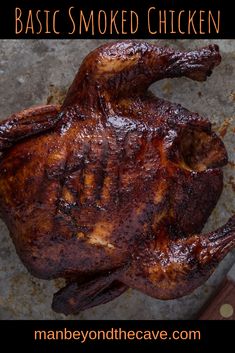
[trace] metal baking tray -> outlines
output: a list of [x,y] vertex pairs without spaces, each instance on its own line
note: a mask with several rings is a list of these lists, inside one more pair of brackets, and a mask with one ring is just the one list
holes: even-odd
[[[151,319],[188,319],[195,318],[198,311],[217,287],[235,260],[235,252],[230,252],[222,262],[208,281],[190,295],[176,300],[164,301],[154,299],[134,290],[130,289],[120,297],[109,303],[83,312],[74,316],[66,316],[54,313],[51,308],[52,294],[60,288],[62,280],[46,281],[37,279],[31,276],[24,267],[17,256],[6,227],[2,221],[0,223],[0,319]],[[33,105],[60,100],[73,78],[83,58],[92,50],[108,41],[96,40],[0,40],[0,119],[5,118],[10,114]],[[223,224],[235,210],[234,192],[235,188],[235,85],[235,40],[160,40],[151,42],[163,46],[170,46],[182,50],[192,49],[214,43],[219,45],[222,56],[222,63],[214,70],[213,74],[206,82],[200,83],[184,78],[170,80],[166,79],[154,84],[151,88],[156,95],[177,103],[210,119],[215,129],[222,137],[229,154],[229,163],[224,169],[224,188],[223,193],[217,205],[206,226],[206,231],[214,229]]]

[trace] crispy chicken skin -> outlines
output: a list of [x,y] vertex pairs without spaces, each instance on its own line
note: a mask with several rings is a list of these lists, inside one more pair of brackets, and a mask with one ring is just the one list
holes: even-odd
[[1,216],[7,225],[18,254],[29,271],[39,278],[50,279],[60,277],[66,278],[68,284],[54,295],[52,307],[55,311],[70,314],[107,302],[120,295],[130,286],[156,298],[171,299],[186,295],[202,284],[211,274],[219,262],[235,244],[235,220],[234,215],[223,227],[209,234],[199,234],[221,195],[223,184],[222,168],[227,162],[227,154],[223,143],[213,131],[208,120],[176,104],[155,97],[147,88],[157,80],[184,76],[197,81],[204,81],[221,61],[218,46],[212,45],[195,51],[183,52],[162,48],[144,42],[124,41],[105,45],[91,52],[84,60],[67,94],[62,107],[51,105],[35,107],[13,115],[0,123],[0,210]]

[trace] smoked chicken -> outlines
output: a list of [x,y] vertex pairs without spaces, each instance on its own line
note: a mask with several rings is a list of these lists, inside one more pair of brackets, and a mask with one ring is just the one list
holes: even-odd
[[222,228],[208,234],[200,234],[221,193],[223,185],[222,167],[227,163],[227,154],[223,143],[213,131],[208,120],[176,104],[155,97],[148,89],[151,84],[160,79],[184,76],[197,81],[204,81],[221,61],[218,46],[213,45],[194,51],[182,52],[137,41],[123,41],[105,45],[91,52],[84,60],[69,90],[62,106],[50,105],[34,107],[12,115],[0,124],[0,213],[8,228],[18,254],[30,273],[42,279],[65,278],[67,285],[54,295],[52,307],[55,311],[70,314],[110,301],[131,287],[156,298],[171,299],[186,295],[202,284],[211,274],[219,262],[235,244],[235,219],[234,215]]

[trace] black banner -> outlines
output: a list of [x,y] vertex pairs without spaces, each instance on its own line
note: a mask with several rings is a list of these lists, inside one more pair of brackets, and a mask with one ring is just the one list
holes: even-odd
[[234,321],[126,321],[21,321],[0,321],[1,339],[1,345],[14,353],[14,349],[19,344],[24,350],[36,353],[47,352],[93,352],[95,351],[105,353],[111,352],[117,349],[123,352],[154,352],[169,353],[179,352],[183,353],[210,352],[213,348],[222,349],[233,346],[233,340],[232,329],[234,329]]
[[147,0],[143,1],[125,0],[110,1],[80,0],[9,0],[0,6],[0,39],[44,38],[63,39],[82,38],[119,39],[136,38],[145,39],[196,38],[235,38],[235,30],[232,7],[232,2],[227,0]]

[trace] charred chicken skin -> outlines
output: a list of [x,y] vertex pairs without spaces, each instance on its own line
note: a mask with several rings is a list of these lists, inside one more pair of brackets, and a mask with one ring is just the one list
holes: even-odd
[[52,307],[55,311],[70,314],[107,302],[118,296],[131,286],[155,298],[170,299],[186,295],[202,284],[211,274],[219,262],[235,244],[235,220],[234,216],[221,228],[208,234],[200,234],[221,193],[223,185],[222,167],[227,163],[227,154],[223,143],[213,131],[208,120],[176,104],[155,97],[148,89],[151,84],[160,79],[184,76],[197,81],[204,81],[221,61],[218,46],[214,45],[188,52],[182,52],[141,42],[125,41],[105,45],[91,52],[84,60],[69,90],[62,106],[48,105],[31,108],[11,116],[0,124],[0,213],[7,225],[19,256],[29,271],[38,278],[49,279],[64,277],[68,284],[54,295]]

